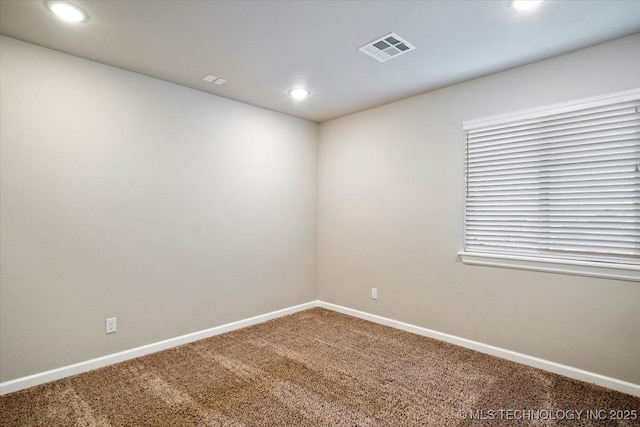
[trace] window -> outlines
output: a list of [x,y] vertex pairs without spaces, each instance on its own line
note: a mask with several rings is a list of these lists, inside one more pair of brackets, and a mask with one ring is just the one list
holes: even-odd
[[640,279],[640,89],[498,117],[465,122],[465,204],[463,261],[468,263],[573,273],[634,280]]

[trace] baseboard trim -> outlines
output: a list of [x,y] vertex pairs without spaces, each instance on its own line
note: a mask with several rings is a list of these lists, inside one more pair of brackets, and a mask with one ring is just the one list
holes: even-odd
[[348,315],[409,332],[443,341],[480,352],[544,370],[578,380],[591,383],[634,396],[640,397],[640,385],[594,373],[532,356],[501,348],[422,327],[338,305],[318,300],[317,306]]
[[315,307],[320,307],[387,326],[435,339],[540,369],[621,392],[640,397],[640,385],[609,377],[539,358],[418,326],[327,302],[318,300],[309,302],[211,328],[150,344],[28,376],[0,383],[0,395],[6,394],[110,365],[196,341],[257,324]]
[[157,342],[70,365],[24,377],[0,383],[0,396],[27,388],[78,374],[153,353],[239,329],[312,308],[317,307],[317,301],[309,302],[241,320]]

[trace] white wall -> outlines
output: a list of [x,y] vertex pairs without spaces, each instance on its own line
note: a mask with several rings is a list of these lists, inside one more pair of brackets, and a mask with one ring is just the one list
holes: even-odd
[[[609,376],[640,384],[640,283],[609,280],[564,275],[463,265],[455,254],[463,247],[463,146],[462,121],[640,87],[640,34],[618,40],[461,84],[323,123],[320,128],[319,235],[318,293],[319,299]],[[379,300],[370,300],[370,287],[378,287]]]
[[[0,44],[1,202],[0,382],[313,300],[316,296],[317,158],[317,124],[239,103],[4,37]],[[118,333],[105,336],[105,317],[118,317]]]

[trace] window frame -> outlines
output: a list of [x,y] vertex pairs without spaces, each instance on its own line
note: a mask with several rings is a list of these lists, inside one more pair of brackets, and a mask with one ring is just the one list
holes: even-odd
[[[640,282],[640,265],[636,264],[572,259],[568,258],[547,258],[543,256],[486,252],[486,253],[467,251],[465,247],[467,207],[466,189],[468,176],[466,154],[465,155],[464,180],[465,190],[463,194],[464,203],[463,222],[463,249],[457,253],[464,264],[538,271]],[[613,103],[631,101],[640,99],[640,88],[631,90],[557,104],[479,119],[464,121],[462,125],[463,134],[469,129],[474,129],[499,125],[504,123],[535,119],[555,114],[560,114],[581,109],[608,105]],[[463,137],[465,153],[467,146],[466,138]]]

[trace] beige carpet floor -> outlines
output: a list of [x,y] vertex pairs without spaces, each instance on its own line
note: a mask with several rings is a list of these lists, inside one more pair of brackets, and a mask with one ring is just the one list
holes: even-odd
[[640,399],[448,344],[318,308],[54,382],[0,397],[0,426],[381,426],[640,426],[640,420],[631,414],[640,411]]

